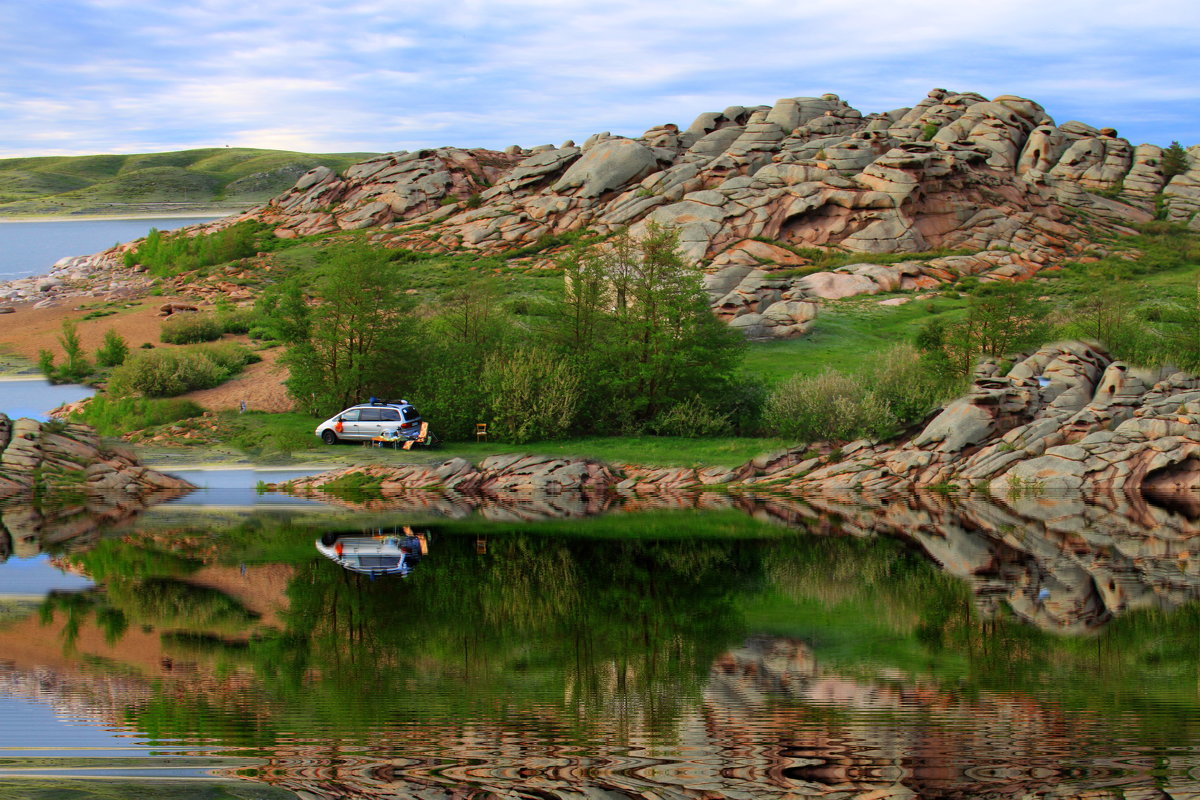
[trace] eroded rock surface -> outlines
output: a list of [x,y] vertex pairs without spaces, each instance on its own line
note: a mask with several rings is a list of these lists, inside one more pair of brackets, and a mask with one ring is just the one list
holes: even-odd
[[120,445],[103,442],[89,426],[78,424],[43,423],[27,418],[12,420],[0,412],[0,498],[47,490],[62,489],[78,490],[90,495],[107,493],[144,494],[166,491],[179,491],[194,488],[188,482],[141,466],[134,452]]
[[845,449],[845,458],[784,483],[787,489],[801,491],[855,489],[886,492],[948,483],[1003,492],[1011,489],[1062,490],[1139,487],[1171,492],[1200,490],[1200,377],[1168,369],[1138,370],[1111,358],[1100,348],[1080,342],[1065,342],[1044,347],[1018,361],[1006,375],[994,375],[995,365],[981,369],[969,394],[949,404],[920,432],[899,444],[858,442]]
[[[387,154],[356,165],[340,177],[322,166],[303,176],[292,190],[250,214],[286,237],[366,227],[379,229],[378,243],[435,252],[461,248],[495,255],[543,237],[587,228],[605,234],[629,225],[635,234],[650,220],[679,229],[685,255],[710,273],[709,290],[720,315],[754,338],[788,337],[805,331],[812,309],[796,305],[821,299],[926,288],[972,274],[988,279],[1020,279],[1063,260],[1102,252],[1095,233],[1128,233],[1130,224],[1149,220],[1160,191],[1170,219],[1192,224],[1200,199],[1200,160],[1189,150],[1193,168],[1167,184],[1161,168],[1161,147],[1132,145],[1112,131],[1069,121],[1058,126],[1035,101],[1009,96],[993,98],[936,89],[913,107],[865,115],[836,96],[782,99],[773,105],[702,113],[684,130],[672,124],[656,126],[637,138],[597,134],[584,143],[500,151],[447,148]],[[794,271],[809,264],[800,247],[867,253],[918,253],[940,249],[963,251],[965,255],[907,261],[886,267],[860,264],[796,278]]]

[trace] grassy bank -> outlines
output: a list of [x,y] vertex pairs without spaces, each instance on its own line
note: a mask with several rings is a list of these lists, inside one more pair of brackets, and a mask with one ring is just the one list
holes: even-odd
[[246,148],[209,148],[161,153],[0,159],[0,216],[47,216],[89,214],[193,213],[201,210],[234,209],[260,203],[290,188],[301,174],[321,164],[338,171],[371,155],[366,153],[316,154]]
[[[494,441],[448,442],[434,448],[409,451],[369,447],[350,442],[328,447],[312,433],[319,421],[303,414],[227,413],[152,429],[140,444],[146,463],[172,466],[227,465],[251,463],[270,465],[301,464],[333,467],[354,464],[382,463],[386,464],[433,463],[459,457],[475,463],[491,455],[517,452],[568,458],[590,458],[608,462],[663,467],[682,466],[697,467],[706,466],[735,467],[763,453],[775,452],[790,445],[785,440],[762,437],[737,437],[597,436],[532,442],[520,445]],[[183,438],[188,431],[205,431],[204,438]]]

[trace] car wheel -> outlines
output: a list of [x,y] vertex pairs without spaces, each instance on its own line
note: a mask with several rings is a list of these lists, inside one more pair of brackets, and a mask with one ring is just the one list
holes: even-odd
[[339,438],[335,432],[331,429],[326,429],[322,434],[321,439],[328,445],[333,445],[339,443]]
[[324,532],[321,537],[321,543],[326,546],[333,546],[337,541],[339,537],[339,533],[329,532]]

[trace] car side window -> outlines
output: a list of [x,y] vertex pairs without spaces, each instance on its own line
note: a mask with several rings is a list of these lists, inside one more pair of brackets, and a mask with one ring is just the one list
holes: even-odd
[[382,419],[380,409],[362,409],[359,417],[359,421],[379,421]]
[[360,418],[358,409],[352,409],[342,413],[340,416],[343,421],[358,421]]
[[419,412],[413,407],[407,407],[402,409],[403,419],[409,421],[419,417]]
[[382,409],[380,412],[382,421],[396,421],[400,420],[400,412],[396,409]]

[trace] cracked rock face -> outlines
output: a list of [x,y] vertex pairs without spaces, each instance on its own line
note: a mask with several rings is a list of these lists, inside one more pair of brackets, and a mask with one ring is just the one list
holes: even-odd
[[[1192,169],[1165,184],[1159,147],[1134,146],[1111,131],[1073,122],[1057,125],[1035,101],[1009,96],[993,98],[936,89],[912,107],[865,115],[836,96],[782,99],[773,105],[702,113],[686,128],[662,124],[633,139],[598,133],[583,144],[497,151],[448,148],[387,154],[350,167],[342,177],[323,167],[304,174],[293,189],[250,214],[286,237],[361,228],[377,230],[377,243],[433,252],[462,248],[492,254],[529,244],[544,236],[588,228],[602,234],[630,226],[635,236],[647,220],[678,228],[684,255],[714,275],[723,292],[711,292],[719,314],[756,339],[796,335],[806,330],[807,312],[785,307],[766,314],[772,305],[933,287],[968,273],[985,279],[1022,279],[1062,260],[1098,253],[1094,233],[1128,233],[1130,224],[1149,220],[1159,191],[1170,219],[1195,226],[1200,202],[1200,154],[1189,150]],[[808,263],[800,247],[869,253],[918,253],[938,249],[970,251],[974,255],[909,261],[872,271],[847,267],[797,278],[786,273]],[[734,283],[729,270],[736,265],[774,273],[757,285]]]
[[120,496],[177,492],[193,488],[188,482],[141,466],[133,452],[122,446],[102,442],[90,427],[78,424],[41,423],[31,419],[11,420],[0,412],[0,499],[48,490],[75,490],[90,495],[110,493]]
[[1167,369],[1134,370],[1091,345],[1080,342],[1065,342],[1043,347],[1018,362],[1005,376],[979,374],[969,394],[949,404],[915,436],[900,445],[859,442],[846,460],[820,468],[788,485],[794,489],[860,489],[886,491],[947,483],[986,487],[995,493],[1015,489],[1062,490],[1152,487],[1157,491],[1200,490],[1200,377]]

